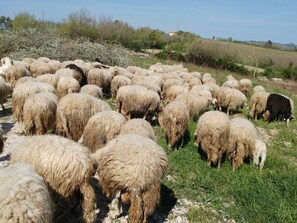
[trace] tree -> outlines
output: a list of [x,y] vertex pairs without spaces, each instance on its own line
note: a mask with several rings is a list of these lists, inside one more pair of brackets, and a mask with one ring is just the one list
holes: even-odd
[[273,45],[271,40],[269,40],[265,43],[264,47],[267,48],[272,48],[272,44]]
[[13,29],[28,28],[32,27],[36,27],[38,26],[38,22],[33,15],[28,14],[30,13],[25,12],[17,14],[12,22]]

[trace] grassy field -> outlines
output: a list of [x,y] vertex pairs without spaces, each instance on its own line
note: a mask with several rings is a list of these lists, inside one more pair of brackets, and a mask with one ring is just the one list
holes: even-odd
[[296,67],[297,63],[297,52],[291,51],[286,51],[261,47],[252,45],[239,43],[222,41],[205,39],[199,39],[198,41],[202,47],[208,50],[213,51],[217,54],[229,54],[234,55],[239,62],[245,65],[259,66],[265,64],[273,63],[275,67],[279,68],[288,66],[290,62],[293,62]]
[[[189,141],[184,146],[172,151],[168,149],[164,133],[158,125],[154,127],[158,138],[158,142],[166,151],[169,157],[169,170],[167,176],[162,183],[173,192],[178,199],[185,198],[191,201],[204,204],[201,206],[194,206],[190,208],[187,216],[190,222],[224,222],[224,218],[233,219],[237,222],[277,222],[281,223],[286,222],[297,222],[297,149],[297,124],[295,119],[288,128],[283,122],[275,122],[268,124],[262,120],[254,121],[253,122],[265,137],[267,142],[267,157],[264,168],[262,171],[251,163],[246,163],[240,167],[237,171],[232,171],[231,163],[228,159],[224,159],[221,169],[211,168],[207,166],[206,160],[201,157],[196,146],[193,143],[193,136],[196,126],[196,121],[192,120],[189,127]],[[195,70],[203,72],[208,72],[214,75],[220,85],[229,72],[215,70],[184,64],[191,70]],[[268,92],[278,92],[287,95],[293,99],[296,106],[297,98],[295,93],[269,84],[260,83],[264,85]],[[153,59],[149,59],[132,58],[132,61],[139,66],[146,67],[158,61]],[[243,117],[247,117],[247,109],[242,109]],[[238,74],[232,73],[232,75],[239,79],[244,77]],[[258,80],[248,77],[252,79],[254,84],[259,84]],[[294,115],[296,118],[296,111]]]

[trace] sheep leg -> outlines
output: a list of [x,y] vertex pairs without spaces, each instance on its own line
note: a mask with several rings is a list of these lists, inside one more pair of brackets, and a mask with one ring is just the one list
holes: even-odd
[[89,182],[86,181],[82,183],[82,184],[80,187],[80,191],[83,196],[82,206],[83,212],[83,217],[85,222],[90,223],[95,221],[96,217],[96,212],[95,214],[96,206],[96,202],[95,193]]
[[260,165],[260,170],[263,169],[265,160],[266,160],[266,153],[262,153]]
[[129,209],[129,213],[130,221],[134,223],[142,223],[143,221],[144,216],[143,209],[143,201],[142,203],[141,193],[139,189],[135,189],[130,193],[129,193],[131,197],[131,205]]
[[208,152],[207,157],[207,164],[210,168],[211,164],[211,156]]

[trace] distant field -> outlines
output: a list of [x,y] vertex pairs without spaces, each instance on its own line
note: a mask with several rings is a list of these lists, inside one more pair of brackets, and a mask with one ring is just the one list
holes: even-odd
[[260,47],[246,44],[242,44],[238,43],[221,41],[216,40],[200,39],[201,43],[207,47],[215,49],[218,53],[223,52],[227,52],[236,57],[239,61],[241,63],[245,65],[250,65],[258,67],[262,64],[266,63],[266,64],[272,61],[276,67],[284,67],[288,66],[290,62],[293,62],[296,67],[297,65],[297,52],[289,51],[285,51]]

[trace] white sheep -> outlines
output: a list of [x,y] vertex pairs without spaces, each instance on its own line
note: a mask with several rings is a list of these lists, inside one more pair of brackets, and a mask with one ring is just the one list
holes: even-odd
[[135,118],[136,119],[131,119],[126,122],[122,127],[120,133],[121,134],[139,134],[146,137],[151,139],[157,142],[157,141],[153,128],[149,122],[143,119]]
[[39,134],[37,135],[46,134],[50,130],[54,131],[55,125],[56,112],[58,100],[58,98],[55,94],[51,93],[37,93],[29,96],[25,101],[23,108],[23,116],[24,132],[26,135],[30,135]]
[[5,58],[2,58],[0,62],[1,62],[0,65],[0,75],[4,75],[5,77],[5,73],[9,67],[13,65],[13,61],[8,57],[3,57]]
[[86,93],[94,97],[101,99],[103,99],[103,95],[102,88],[101,88],[96,85],[91,84],[87,84],[82,87],[81,86],[80,93]]
[[178,101],[173,101],[169,103],[168,103],[163,110],[158,115],[158,120],[160,125],[164,131],[168,142],[168,146],[171,148],[175,147],[179,141],[183,138],[185,134],[188,129],[189,121],[189,112],[186,105],[182,102]]
[[230,121],[230,131],[229,136],[228,155],[231,160],[232,160],[232,164],[233,170],[236,170],[239,166],[243,164],[245,158],[249,158],[249,156],[252,160],[255,153],[256,149],[256,141],[258,138],[258,134],[257,130],[252,122],[244,118],[235,118]]
[[84,130],[81,139],[78,141],[87,147],[93,152],[105,146],[106,143],[114,138],[119,135],[122,127],[126,121],[125,117],[121,114],[115,111],[108,110],[106,111],[98,112],[91,117],[84,128]]
[[0,169],[0,222],[11,223],[21,222],[34,223],[40,222],[41,223],[49,223],[53,222],[53,214],[54,206],[47,186],[42,177],[37,174],[32,167],[32,166],[26,163],[16,163]]
[[96,166],[92,159],[89,149],[69,139],[55,135],[40,135],[38,136],[26,136],[21,140],[14,144],[10,155],[11,159],[11,163],[22,162],[26,162],[32,165],[34,169],[39,175],[43,177],[53,191],[52,197],[56,205],[60,205],[59,201],[63,199],[70,199],[79,190],[82,195],[82,205],[84,221],[87,222],[93,222],[95,219],[95,207],[96,209],[95,195],[94,191],[90,183],[91,177],[95,174]]
[[31,76],[31,74],[27,69],[22,66],[15,65],[11,65],[7,70],[5,74],[6,78],[6,81],[14,86],[15,86],[16,83],[20,78],[28,76]]
[[116,99],[118,112],[119,112],[130,119],[135,117],[140,116],[145,119],[147,119],[149,115],[159,110],[161,101],[160,97],[157,93],[142,86],[134,85],[130,85],[132,86],[124,86],[120,88],[118,90]]
[[37,81],[46,83],[50,84],[55,88],[57,88],[58,80],[59,82],[59,77],[57,75],[53,74],[42,74],[44,75],[40,75],[36,77],[36,79]]
[[[260,169],[263,169],[266,158],[266,156],[267,150],[266,145],[262,140],[258,139],[256,141],[255,151],[253,157],[253,162],[255,165],[259,165]],[[260,160],[261,158],[261,162]]]
[[230,128],[229,117],[225,113],[218,111],[208,111],[201,115],[197,123],[197,126],[194,135],[194,144],[202,149],[207,155],[207,163],[209,167],[212,163],[218,167],[216,168],[220,168],[223,154],[227,151],[229,135]]
[[107,110],[111,110],[110,106],[104,101],[100,99],[94,97],[88,94],[82,93],[71,93],[73,94],[68,94],[61,98],[58,103],[56,117],[56,134],[78,141],[82,135],[85,126],[90,118],[95,114],[102,111]]
[[129,209],[129,221],[137,223],[143,223],[147,222],[147,216],[153,213],[160,197],[160,188],[161,182],[167,170],[168,164],[168,159],[166,154],[162,147],[152,140],[143,136],[136,134],[123,134],[107,143],[105,147],[97,151],[93,156],[94,160],[98,163],[98,176],[104,192],[107,196],[115,195],[119,192],[126,195],[131,202],[131,205]]
[[80,92],[80,87],[81,89],[79,82],[74,78],[69,76],[65,76],[60,78],[57,84],[57,95],[60,99],[61,98],[67,94],[73,93],[77,93]]
[[23,109],[26,99],[31,95],[38,93],[45,93],[47,92],[55,94],[55,90],[53,86],[49,84],[40,82],[39,82],[28,81],[23,83],[16,86],[13,91],[12,98],[12,109],[13,113],[15,116],[19,125],[20,125],[20,130],[24,132],[24,118],[23,113],[24,115]]
[[253,118],[257,120],[264,112],[266,108],[267,103],[267,99],[270,94],[264,91],[256,91],[251,97],[249,103],[249,115],[248,113],[249,118]]
[[128,78],[124,76],[120,75],[117,75],[119,76],[116,76],[112,79],[111,84],[111,94],[113,99],[115,99],[117,94],[118,89],[123,86],[131,85],[131,80]]
[[219,100],[218,100],[220,107],[226,108],[227,115],[230,115],[232,111],[238,110],[238,108],[244,109],[243,108],[246,103],[247,99],[245,95],[240,91],[239,90],[234,88],[229,88],[231,89],[223,90],[222,94],[218,96]]
[[248,95],[249,91],[250,92],[252,88],[252,81],[249,79],[245,79],[247,78],[239,80],[239,90],[242,92],[246,95]]

